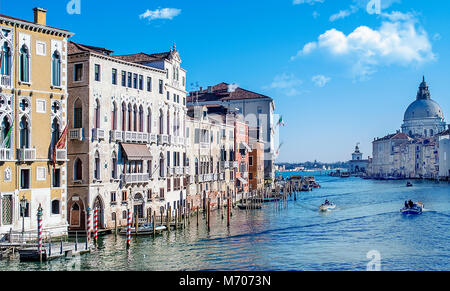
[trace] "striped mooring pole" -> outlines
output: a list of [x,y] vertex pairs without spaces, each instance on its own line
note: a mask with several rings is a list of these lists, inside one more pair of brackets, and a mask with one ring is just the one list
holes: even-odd
[[128,210],[127,223],[127,248],[131,247],[130,246],[131,238],[131,212],[128,208],[127,212]]
[[97,206],[94,210],[94,241],[95,245],[97,245],[98,231],[98,209]]
[[43,228],[42,222],[43,210],[41,206],[41,204],[40,203],[37,212],[38,234],[38,254],[39,252],[41,263],[42,261],[42,226]]
[[91,233],[91,210],[89,206],[86,210],[87,212],[87,240],[88,246],[90,245]]

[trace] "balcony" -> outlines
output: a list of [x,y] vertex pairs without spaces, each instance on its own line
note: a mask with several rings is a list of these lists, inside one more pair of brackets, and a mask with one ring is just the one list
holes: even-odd
[[238,168],[238,162],[236,161],[232,162],[229,163],[232,163],[232,167],[234,168]]
[[176,168],[169,168],[168,170],[168,174],[169,176],[173,176],[175,171],[174,169]]
[[76,128],[78,129],[73,129],[69,130],[68,136],[69,134],[69,140],[75,140],[82,141],[84,137],[84,132],[83,128]]
[[127,184],[139,184],[148,183],[150,180],[150,175],[147,173],[133,173],[129,174],[123,174],[122,176],[122,180]]
[[184,174],[187,175],[190,173],[190,167],[189,166],[185,166],[184,169]]
[[175,174],[178,175],[183,175],[183,168],[178,166],[179,167],[175,167]]
[[0,151],[0,161],[8,161],[12,160],[12,151],[9,149],[1,148]]
[[105,130],[97,128],[94,128],[93,131],[93,139],[96,140],[100,141],[101,140],[105,140],[105,136],[106,136]]
[[135,143],[144,144],[148,143],[148,133],[138,132],[127,131],[122,135],[124,136],[123,138],[125,142],[130,143]]
[[123,141],[123,133],[122,131],[112,130],[110,132],[110,136],[111,142],[119,142]]
[[209,182],[213,180],[213,174],[205,174],[203,178],[204,182]]
[[190,176],[189,178],[189,182],[190,184],[194,184],[195,182],[195,177],[194,176]]
[[152,144],[156,144],[158,140],[157,136],[158,138],[158,135],[156,134],[149,134],[149,143]]
[[219,175],[216,173],[214,174],[213,175],[213,181],[218,181],[218,179]]
[[225,179],[225,173],[220,173],[219,178],[220,181],[224,181]]
[[21,162],[27,162],[34,161],[36,158],[36,150],[35,148],[29,149],[25,149],[25,148],[23,149],[18,149],[17,152],[18,156],[18,160]]
[[248,172],[245,172],[241,173],[243,178],[246,179],[248,179]]
[[59,162],[65,162],[67,159],[67,150],[65,149],[56,149],[56,161]]
[[168,145],[169,143],[169,136],[164,134],[159,134],[158,137],[158,145]]
[[229,167],[229,162],[227,161],[221,161],[221,167],[225,169],[228,169]]
[[200,148],[203,149],[208,149],[209,147],[209,143],[202,143],[204,142],[200,143]]
[[204,182],[204,176],[202,175],[198,175],[197,178],[197,183],[201,183]]
[[1,78],[1,86],[10,87],[11,85],[11,76],[6,75],[2,75]]

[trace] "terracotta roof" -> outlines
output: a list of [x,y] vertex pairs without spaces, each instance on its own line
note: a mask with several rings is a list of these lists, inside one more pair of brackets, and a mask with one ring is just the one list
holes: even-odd
[[239,88],[235,89],[234,92],[229,92],[230,84],[223,82],[209,88],[208,89],[190,92],[189,96],[187,98],[187,102],[193,102],[197,101],[197,95],[198,97],[198,102],[224,101],[232,100],[236,100],[259,99],[266,98],[273,99],[269,97],[258,93],[256,93],[245,89]]
[[138,64],[145,63],[159,61],[170,58],[171,52],[165,52],[161,53],[149,54],[141,52],[141,53],[125,55],[119,55],[113,56],[116,58],[125,61],[135,63],[140,63]]
[[410,137],[405,133],[398,133],[394,135],[391,139],[407,139]]
[[68,55],[73,54],[85,52],[90,52],[108,55],[112,55],[113,51],[105,48],[79,44],[72,41],[69,41],[68,46]]
[[33,22],[22,19],[17,18],[2,14],[0,14],[0,17],[10,19],[14,21],[18,21],[27,23],[40,26],[46,27],[50,29],[55,29],[67,32],[67,33],[71,33],[67,30],[58,28],[50,26],[44,25],[40,25]]

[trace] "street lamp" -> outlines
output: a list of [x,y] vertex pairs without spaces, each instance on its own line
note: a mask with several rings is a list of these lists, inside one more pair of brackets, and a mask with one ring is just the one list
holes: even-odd
[[25,195],[23,195],[22,200],[21,198],[20,202],[22,217],[22,238],[23,238],[25,230],[24,226],[25,210],[27,205],[27,201],[25,197]]

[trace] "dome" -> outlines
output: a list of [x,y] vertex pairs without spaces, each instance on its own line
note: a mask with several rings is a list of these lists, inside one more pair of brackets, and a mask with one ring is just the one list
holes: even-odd
[[429,119],[439,119],[442,121],[444,117],[441,107],[436,102],[431,99],[431,95],[427,84],[425,81],[425,77],[423,77],[423,80],[419,87],[416,99],[407,109],[404,117],[404,121],[414,120]]
[[405,121],[417,119],[439,118],[443,121],[444,117],[441,107],[434,101],[430,99],[420,99],[413,102],[407,109],[405,113],[404,120]]

